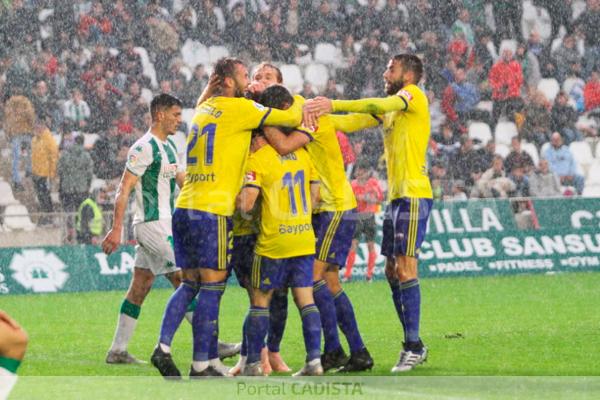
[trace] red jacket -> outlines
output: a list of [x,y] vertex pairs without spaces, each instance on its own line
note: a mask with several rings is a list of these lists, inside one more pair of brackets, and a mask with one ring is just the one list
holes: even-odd
[[589,81],[584,88],[584,94],[585,110],[588,111],[598,107],[600,107],[600,82]]
[[336,131],[337,138],[339,143],[343,158],[344,166],[354,163],[356,161],[356,157],[353,150],[349,140],[344,133],[340,131]]
[[489,83],[492,89],[492,99],[495,100],[507,100],[505,99],[520,97],[520,90],[523,83],[523,77],[521,65],[517,61],[512,60],[507,63],[502,60],[493,65],[489,73]]

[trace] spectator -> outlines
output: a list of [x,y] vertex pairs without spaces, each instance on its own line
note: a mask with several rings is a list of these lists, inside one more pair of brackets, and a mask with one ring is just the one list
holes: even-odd
[[322,94],[321,95],[328,98],[333,99],[343,99],[343,95],[339,90],[335,78],[329,78],[327,82],[326,86]]
[[103,232],[104,223],[103,218],[102,211],[96,201],[99,196],[99,191],[94,191],[97,192],[88,196],[78,207],[76,218],[76,222],[77,242],[81,244],[97,244],[100,236]]
[[503,160],[501,156],[497,155],[493,160],[492,167],[482,174],[471,194],[471,197],[490,198],[507,198],[509,193],[515,190],[516,186],[513,181],[506,177],[504,170]]
[[528,49],[526,45],[521,43],[517,48],[516,59],[521,66],[523,73],[524,78],[527,88],[535,89],[542,77],[538,58]]
[[[336,44],[334,43],[342,37],[338,37],[338,28],[341,24],[342,20],[336,11],[332,9],[329,0],[321,0],[318,8],[315,12],[313,23],[305,25],[303,35],[308,44],[312,49],[318,42],[326,42]],[[363,24],[356,24],[355,27],[361,26]]]
[[576,39],[574,35],[567,35],[562,40],[562,45],[553,53],[554,62],[557,72],[557,78],[559,82],[563,82],[566,79],[572,64],[581,64],[582,58],[576,46]]
[[[355,16],[356,20],[362,22],[354,25],[354,36],[358,38],[364,38],[372,31],[381,27],[383,15],[377,8],[378,0],[367,0],[367,4],[359,8]],[[394,24],[388,25],[389,29],[384,29],[384,31],[391,30],[393,27],[398,26],[400,21],[394,21]]]
[[112,30],[111,45],[118,48],[122,46],[124,40],[126,40],[132,36],[134,31],[133,26],[133,21],[134,17],[125,1],[123,0],[115,0],[110,11],[110,19],[112,22]]
[[580,196],[583,191],[584,183],[584,177],[578,174],[574,157],[569,148],[563,144],[563,140],[559,132],[554,132],[551,137],[550,141],[551,145],[546,150],[542,157],[548,160],[550,170],[558,176],[561,185],[566,186],[574,186],[576,191]]
[[315,97],[317,93],[313,90],[311,83],[307,81],[305,81],[302,87],[302,91],[298,94],[300,95],[306,99],[314,98]]
[[508,193],[509,197],[530,197],[530,186],[528,176],[524,174],[525,169],[522,165],[518,164],[513,164],[509,177],[509,179],[514,183],[514,189]]
[[588,78],[592,71],[600,66],[600,2],[596,0],[587,0],[587,7],[580,15],[574,23],[574,25],[579,32],[584,36],[585,42],[584,69],[584,78]]
[[35,111],[36,117],[43,120],[47,126],[51,127],[53,126],[53,122],[56,118],[56,114],[57,110],[56,105],[56,101],[49,95],[48,88],[46,81],[41,80],[36,83],[32,93],[32,101]]
[[340,148],[343,157],[344,167],[345,168],[347,177],[350,178],[354,165],[356,161],[356,156],[351,144],[346,134],[340,131],[336,131],[336,134]]
[[197,25],[195,29],[197,33],[196,39],[205,44],[213,44],[217,45],[222,43],[222,34],[225,30],[225,18],[222,9],[216,5],[214,0],[202,0],[200,3],[199,16]]
[[490,140],[485,146],[477,150],[479,159],[480,171],[484,171],[492,167],[494,157],[496,156],[496,145],[494,140]]
[[432,25],[431,22],[431,17],[433,13],[432,6],[428,0],[417,0],[413,2],[409,2],[409,10],[410,22],[409,26],[410,32],[410,36],[414,38],[420,38],[423,33],[429,30]]
[[117,110],[117,97],[112,86],[107,83],[106,80],[101,80],[96,83],[94,90],[89,99],[89,107],[91,114],[88,127],[89,127],[88,131],[98,133],[107,131],[112,119],[116,114]]
[[[47,126],[45,121],[38,119],[35,126],[34,131],[35,135],[32,140],[32,179],[40,207],[40,211],[46,213],[53,213],[53,207],[49,187],[50,180],[55,179],[58,157],[58,146],[55,140]],[[39,225],[46,225],[52,223],[52,218],[48,216],[42,216],[39,221]]]
[[64,212],[75,212],[79,206],[88,196],[93,176],[93,160],[83,146],[84,140],[83,135],[78,135],[75,139],[75,143],[65,151],[62,152],[59,159],[57,172],[60,180],[59,195]]
[[534,0],[534,4],[540,7],[544,7],[548,12],[551,19],[551,32],[550,39],[555,38],[558,34],[561,25],[564,26],[568,35],[572,30],[572,16],[573,12],[571,8],[571,2],[563,0]]
[[[462,68],[457,68],[454,75],[454,82],[449,84],[444,91],[442,102],[442,108],[448,120],[456,126],[460,131],[466,132],[466,127],[468,119],[481,119],[481,113],[475,109],[480,100],[480,95],[477,87],[469,82],[465,80],[465,70]],[[489,121],[489,117],[484,117],[486,121]]]
[[248,53],[247,43],[239,38],[247,38],[251,37],[251,31],[250,24],[247,18],[244,5],[238,2],[234,5],[228,18],[224,34],[224,40],[228,45],[233,54],[237,54],[244,59],[244,54]]
[[355,231],[347,261],[346,270],[344,276],[345,281],[350,280],[358,246],[360,240],[363,235],[367,243],[368,253],[367,271],[366,278],[367,282],[371,282],[374,270],[377,254],[375,250],[376,227],[375,218],[375,214],[378,210],[378,206],[383,200],[383,192],[378,180],[372,176],[373,172],[367,163],[362,162],[357,166],[356,173],[356,178],[352,181],[351,185],[357,201],[357,210],[358,214],[357,227]]
[[89,105],[87,103],[83,98],[81,91],[76,88],[71,91],[71,99],[65,102],[63,106],[63,112],[65,121],[69,123],[75,131],[85,131],[87,127],[91,114]]
[[452,188],[452,192],[451,196],[449,196],[450,199],[455,200],[463,201],[468,199],[468,197],[464,183],[464,182],[463,182],[459,180],[453,183]]
[[430,123],[431,129],[432,134],[440,134],[442,127],[442,125],[446,123],[446,117],[443,112],[441,102],[440,100],[432,90],[428,90],[426,93],[429,104]]
[[[405,4],[399,4],[399,0],[387,0],[384,7],[380,13],[380,26],[387,27],[403,27],[408,26],[408,11]],[[392,43],[393,36],[391,36],[391,30],[385,29],[383,40],[388,43]]]
[[585,110],[590,111],[600,107],[600,67],[592,72],[590,78],[586,84],[584,88],[584,93],[583,93],[585,105]]
[[473,147],[473,140],[466,136],[462,136],[460,140],[461,146],[458,152],[450,159],[449,168],[449,174],[452,179],[457,180],[462,180],[468,188],[473,186],[475,182],[481,173],[479,155]]
[[448,198],[452,196],[452,184],[451,180],[447,177],[447,169],[446,165],[443,160],[433,160],[430,171],[430,179],[432,187],[433,198],[436,200],[443,200]]
[[102,41],[108,42],[111,38],[110,36],[112,32],[112,24],[110,19],[106,16],[103,5],[101,1],[93,1],[91,12],[80,17],[79,24],[79,34],[83,41],[89,43],[96,43]]
[[491,68],[494,64],[498,56],[496,48],[492,40],[492,33],[487,29],[482,29],[477,36],[477,40],[474,46],[473,50],[473,54],[477,63],[481,64],[483,68],[486,77],[487,77]]
[[296,47],[292,39],[287,33],[282,23],[281,19],[280,12],[273,12],[270,17],[266,28],[267,34],[267,42],[271,52],[273,60],[290,64],[294,62],[295,52]]
[[522,42],[523,38],[521,28],[522,10],[522,2],[510,0],[497,0],[492,2],[494,19],[496,28],[496,39],[497,43],[504,39],[517,39],[517,41]]
[[288,34],[291,40],[295,42],[297,39],[299,34],[301,18],[302,14],[299,8],[299,0],[290,0],[287,2],[283,2],[281,11],[282,15],[282,23],[286,33]]
[[[144,117],[148,110],[149,102],[142,94],[139,82],[135,80],[130,80],[126,93],[122,96],[122,107],[130,110],[132,120],[135,127],[146,129],[147,125],[144,125]],[[189,107],[195,106],[195,98],[193,102]]]
[[121,165],[117,162],[117,158],[120,148],[121,137],[119,134],[117,124],[111,125],[106,135],[102,135],[95,143],[90,153],[90,155],[94,163],[94,173],[98,178],[108,180],[117,178],[123,172],[123,165]]
[[469,11],[465,8],[461,8],[458,13],[458,18],[453,24],[451,28],[452,32],[461,32],[469,47],[473,47],[475,44],[475,34],[470,22],[470,16]]
[[14,95],[6,103],[4,109],[4,130],[11,143],[12,151],[12,182],[14,191],[24,191],[21,179],[19,168],[22,155],[25,153],[25,168],[27,176],[31,174],[31,141],[33,132],[35,117],[35,111],[31,102],[27,97],[20,95]]
[[519,168],[523,169],[522,173],[528,174],[535,166],[533,161],[530,155],[526,152],[522,150],[521,145],[521,140],[518,136],[511,138],[511,143],[512,151],[509,153],[504,161],[505,168],[512,173],[515,168]]
[[531,174],[529,178],[530,186],[530,194],[534,197],[554,197],[559,196],[562,194],[559,180],[556,174],[550,171],[548,161],[545,159],[541,159],[538,166],[538,169]]
[[134,77],[141,76],[143,71],[141,56],[135,51],[134,42],[133,38],[129,37],[124,39],[120,53],[117,56],[117,62],[118,68],[120,73],[127,77],[128,76]]
[[446,123],[442,125],[441,131],[441,135],[434,136],[436,152],[439,159],[447,162],[454,157],[454,156],[459,150],[461,146],[458,136],[453,129],[452,125],[450,123]]
[[[57,71],[51,79],[50,81],[51,89],[50,87],[51,96],[56,100],[61,102],[61,110],[64,106],[64,102],[70,97],[69,94],[71,82],[71,78],[69,77],[67,65],[63,61],[57,65]],[[62,117],[54,122],[58,126],[62,123],[63,119]]]
[[551,113],[552,122],[551,127],[552,130],[560,133],[565,139],[565,144],[569,144],[574,141],[578,141],[583,140],[583,136],[577,129],[575,125],[578,119],[578,115],[576,110],[568,104],[569,98],[562,90],[556,97]]
[[542,92],[536,90],[531,91],[528,103],[524,110],[525,116],[525,120],[521,129],[521,137],[530,142],[536,144],[539,150],[543,144],[549,141],[549,137],[551,133],[550,124],[551,126],[551,116],[549,110],[549,104]]
[[419,48],[418,51],[423,54],[423,59],[428,61],[423,65],[428,88],[438,95],[442,93],[448,82],[441,73],[444,67],[444,55],[443,44],[441,44],[437,33],[432,31],[426,31],[421,35],[421,39],[418,43]]
[[[504,43],[501,47],[501,59],[491,68],[489,76],[489,82],[492,89],[493,111],[493,119],[496,124],[502,112],[506,114],[510,120],[514,120],[514,113],[522,106],[522,101],[520,97],[520,93],[523,81],[522,69],[520,65],[513,57],[514,52],[509,43]],[[494,4],[501,3],[496,1]]]

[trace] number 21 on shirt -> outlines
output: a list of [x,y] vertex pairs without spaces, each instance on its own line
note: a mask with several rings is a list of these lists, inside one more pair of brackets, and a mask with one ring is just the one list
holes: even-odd
[[215,135],[217,127],[215,123],[206,124],[199,133],[199,129],[198,125],[192,125],[192,138],[188,144],[187,149],[187,164],[191,166],[197,165],[198,161],[198,157],[193,155],[197,153],[195,148],[199,140],[199,139],[206,140],[204,155],[204,165],[212,165],[213,161]]

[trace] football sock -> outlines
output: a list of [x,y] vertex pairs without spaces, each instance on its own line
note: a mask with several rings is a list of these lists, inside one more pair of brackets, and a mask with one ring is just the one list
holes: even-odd
[[368,257],[367,277],[368,279],[372,279],[374,269],[377,256],[375,252],[369,252]]
[[0,357],[0,399],[7,399],[12,389],[16,383],[18,378],[16,374],[16,371],[21,361],[14,359]]
[[321,324],[319,312],[315,304],[308,304],[300,310],[302,320],[302,324],[305,347],[307,356],[306,361],[309,362],[315,359],[320,359]]
[[337,322],[336,309],[333,297],[324,280],[313,282],[313,296],[319,312],[324,336],[324,352],[327,353],[338,350],[341,346],[337,327]]
[[247,365],[259,361],[260,361],[260,355],[261,351],[264,346],[264,340],[268,330],[269,320],[269,309],[255,306],[251,306],[249,310],[248,317],[247,334],[245,335],[247,339]]
[[269,309],[270,312],[268,334],[267,339],[267,345],[270,352],[280,352],[280,345],[284,332],[287,318],[288,308],[288,295],[286,290],[275,290],[272,297]]
[[248,327],[248,321],[249,317],[248,314],[247,314],[244,320],[243,327],[243,334],[241,347],[240,351],[240,355],[243,356],[247,356],[247,336],[246,338]]
[[118,352],[126,351],[128,343],[135,329],[141,310],[140,306],[132,303],[125,299],[121,306],[117,327],[111,348],[111,351]]
[[[194,315],[192,327],[193,331],[193,361],[208,362],[210,356],[218,353],[218,321],[220,302],[223,293],[225,289],[225,282],[202,283],[198,295],[198,303]],[[199,369],[193,368],[199,371],[205,368]]]
[[414,279],[401,283],[401,297],[403,309],[403,318],[405,325],[405,342],[410,343],[419,342],[419,331],[420,309],[420,288],[418,279]]
[[405,329],[404,316],[402,310],[402,305],[401,292],[400,283],[398,279],[390,280],[388,278],[388,282],[392,293],[392,298],[397,314],[402,326],[403,332],[405,335]]
[[346,279],[350,279],[352,274],[352,269],[355,263],[356,256],[356,252],[352,250],[350,250],[348,256],[344,276]]
[[[195,303],[195,297],[198,292],[198,284],[195,282],[187,281],[183,281],[181,285],[173,292],[168,302],[164,312],[160,332],[159,343],[170,347],[174,336],[186,313],[190,306]],[[160,347],[165,351],[164,346]]]
[[352,304],[342,288],[334,297],[334,299],[337,317],[337,321],[348,342],[351,353],[352,353],[362,350],[365,346],[359,332]]

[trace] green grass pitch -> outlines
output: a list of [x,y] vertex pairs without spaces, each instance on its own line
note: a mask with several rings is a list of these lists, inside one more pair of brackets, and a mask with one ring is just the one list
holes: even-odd
[[[422,280],[422,337],[430,351],[429,361],[401,378],[407,387],[425,377],[472,376],[600,376],[600,273],[572,273],[552,275],[515,275],[511,276]],[[46,295],[5,296],[0,298],[0,307],[16,318],[29,333],[30,343],[26,357],[19,373],[21,380],[13,392],[14,398],[55,398],[51,388],[58,390],[61,382],[72,390],[59,392],[62,398],[77,398],[79,384],[67,386],[68,382],[88,382],[87,391],[91,398],[112,398],[105,391],[112,387],[127,398],[134,398],[154,384],[156,388],[150,398],[164,390],[171,394],[181,392],[180,398],[185,398],[191,386],[174,386],[156,379],[134,377],[156,377],[157,373],[150,365],[134,366],[112,366],[104,363],[104,358],[113,336],[118,312],[124,292],[96,292]],[[385,281],[369,284],[358,282],[346,284],[346,290],[353,302],[362,335],[375,361],[375,369],[363,376],[385,376],[396,361],[401,341],[401,329]],[[156,342],[162,315],[170,290],[153,290],[145,302],[129,351],[140,358],[148,360]],[[228,341],[239,341],[242,321],[248,306],[246,293],[235,285],[226,290],[221,308],[220,337]],[[298,313],[290,298],[290,310],[281,353],[293,370],[300,369],[304,359],[304,350]],[[185,320],[173,343],[174,356],[183,374],[188,374],[191,355],[191,328]],[[52,380],[41,376],[75,376],[80,378]],[[148,385],[134,384],[137,379],[148,379]],[[269,380],[291,382],[277,375]],[[422,392],[420,398],[437,398]],[[114,377],[133,377],[122,381]],[[376,392],[367,398],[379,397]],[[459,393],[457,398],[469,398]],[[539,398],[553,398],[547,394]],[[212,390],[221,384],[212,384]]]

